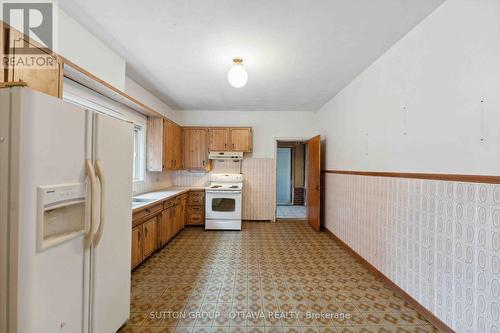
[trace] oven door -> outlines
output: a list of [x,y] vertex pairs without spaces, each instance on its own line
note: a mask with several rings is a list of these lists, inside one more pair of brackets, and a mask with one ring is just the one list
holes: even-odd
[[207,219],[220,219],[241,220],[241,191],[206,191],[206,208],[205,213]]

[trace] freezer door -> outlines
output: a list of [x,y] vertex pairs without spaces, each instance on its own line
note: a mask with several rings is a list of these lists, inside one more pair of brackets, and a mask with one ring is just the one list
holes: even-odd
[[94,150],[96,172],[99,176],[102,186],[101,215],[100,225],[95,235],[91,258],[92,266],[91,323],[92,333],[115,332],[127,321],[130,311],[130,280],[131,276],[130,263],[131,258],[132,194],[133,142],[133,124],[101,114],[96,113],[94,123]]
[[[39,229],[37,211],[38,187],[62,184],[86,183],[85,171],[86,131],[86,110],[54,97],[25,88],[11,88],[10,93],[10,108],[12,116],[11,131],[18,133],[19,142],[11,148],[19,151],[18,160],[11,160],[11,180],[14,185],[18,181],[18,198],[9,203],[9,207],[16,218],[9,221],[12,228],[18,227],[17,235],[11,234],[10,244],[16,244],[17,253],[17,279],[9,288],[16,290],[17,296],[12,302],[17,302],[17,333],[25,333],[82,332],[84,319],[84,235],[76,233],[65,241],[43,250],[37,247],[37,230]],[[75,222],[62,214],[55,219],[67,218],[70,224]],[[15,263],[9,269],[16,270]]]

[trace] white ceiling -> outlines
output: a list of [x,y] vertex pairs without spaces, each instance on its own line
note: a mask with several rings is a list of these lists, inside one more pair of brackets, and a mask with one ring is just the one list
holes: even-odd
[[[126,0],[60,0],[61,7],[95,35],[105,42],[126,60],[128,74],[146,88],[176,109],[208,110],[317,110],[413,27],[441,4],[442,0],[190,0],[150,0],[146,1]],[[234,57],[242,57],[249,76],[247,86],[237,89],[229,85],[226,76]]]

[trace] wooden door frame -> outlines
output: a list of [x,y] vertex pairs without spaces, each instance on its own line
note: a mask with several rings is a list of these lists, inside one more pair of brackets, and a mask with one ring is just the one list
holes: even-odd
[[[274,150],[273,154],[275,163],[274,170],[274,184],[273,191],[274,195],[273,196],[274,214],[272,218],[272,222],[276,222],[277,218],[277,156],[278,142],[301,142],[305,144],[312,137],[274,137]],[[304,160],[307,158],[304,156]],[[293,202],[293,197],[292,198],[292,204]],[[306,202],[303,203],[306,205]],[[293,192],[292,195],[293,196]]]

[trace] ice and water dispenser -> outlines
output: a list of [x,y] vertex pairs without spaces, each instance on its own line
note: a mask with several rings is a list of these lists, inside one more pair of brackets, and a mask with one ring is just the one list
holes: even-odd
[[37,247],[39,251],[61,243],[78,236],[85,232],[86,226],[86,188],[85,183],[73,183],[68,184],[38,187],[38,210]]

